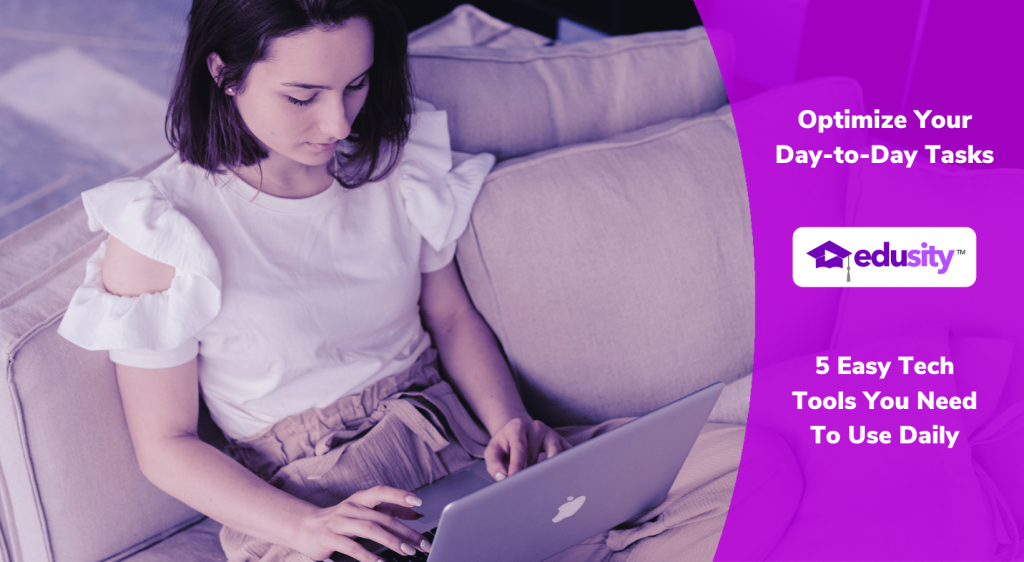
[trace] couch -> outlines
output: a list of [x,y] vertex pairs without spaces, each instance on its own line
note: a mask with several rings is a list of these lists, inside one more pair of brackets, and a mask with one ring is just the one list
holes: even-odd
[[[454,150],[495,153],[500,161],[488,179],[458,250],[457,261],[473,302],[499,337],[531,412],[551,424],[583,423],[645,412],[713,382],[733,382],[751,372],[753,348],[753,251],[742,164],[721,75],[704,28],[611,38],[570,45],[548,45],[549,40],[462,5],[445,18],[409,35],[416,95],[447,111]],[[217,537],[220,526],[153,487],[139,471],[128,434],[112,364],[104,352],[84,351],[55,333],[73,291],[83,281],[85,261],[106,235],[89,232],[79,199],[0,241],[0,351],[4,367],[0,395],[0,561],[10,562],[223,560]],[[715,411],[722,422],[746,416],[742,380]],[[204,412],[200,436],[213,444],[223,444],[223,437]]]

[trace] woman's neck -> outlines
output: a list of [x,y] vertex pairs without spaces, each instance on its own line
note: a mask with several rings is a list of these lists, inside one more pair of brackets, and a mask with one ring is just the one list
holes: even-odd
[[328,173],[326,165],[308,166],[292,161],[280,162],[283,158],[276,154],[272,154],[257,164],[236,168],[231,170],[240,178],[253,187],[272,196],[291,199],[299,199],[314,196],[328,189],[336,179]]

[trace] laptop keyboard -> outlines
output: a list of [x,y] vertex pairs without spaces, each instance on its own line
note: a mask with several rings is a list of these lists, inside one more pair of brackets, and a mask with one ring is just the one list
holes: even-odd
[[[407,556],[402,554],[398,554],[389,549],[386,549],[378,554],[381,558],[387,562],[426,562],[428,557],[427,553],[417,551],[415,555],[411,556]],[[428,541],[433,542],[434,536],[437,529],[436,527],[430,531],[422,534]]]

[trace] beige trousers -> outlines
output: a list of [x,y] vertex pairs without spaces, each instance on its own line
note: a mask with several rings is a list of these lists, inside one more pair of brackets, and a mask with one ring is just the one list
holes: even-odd
[[[435,349],[425,352],[409,370],[381,380],[357,395],[347,396],[322,409],[311,409],[282,420],[256,436],[229,444],[227,453],[272,485],[321,507],[335,505],[354,493],[381,484],[412,491],[480,459],[490,437],[472,418],[451,388],[439,375]],[[648,521],[633,529],[605,532],[550,559],[559,562],[641,562],[649,560],[712,560],[733,486],[742,442],[742,427],[734,426],[706,429],[690,455],[713,453],[711,470],[687,471],[689,459],[666,502],[646,517]],[[219,537],[229,562],[308,562],[312,559],[295,551],[247,535],[225,526]],[[594,426],[559,428],[559,432],[575,445],[625,422],[622,418]],[[718,432],[713,444],[705,436]]]

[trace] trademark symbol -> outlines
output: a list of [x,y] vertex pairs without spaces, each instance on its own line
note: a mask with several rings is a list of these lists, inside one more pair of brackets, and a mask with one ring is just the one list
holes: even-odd
[[957,249],[957,255],[966,255],[967,251],[963,249]]

